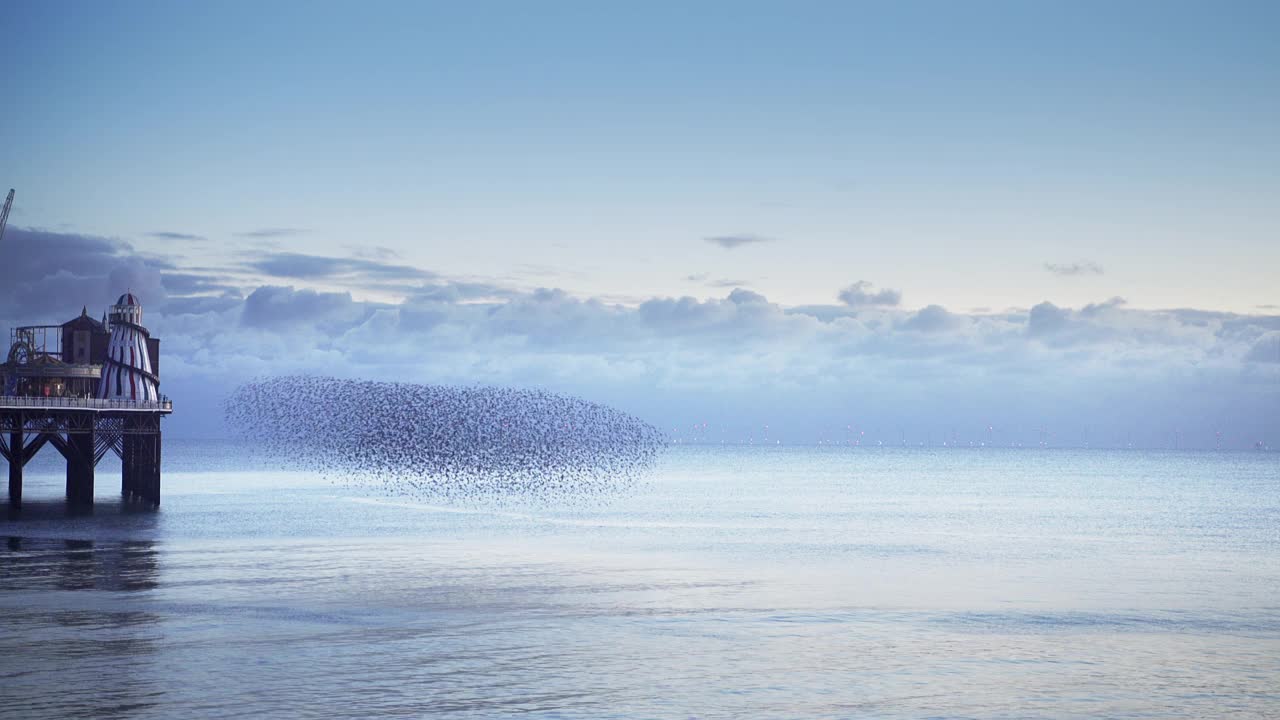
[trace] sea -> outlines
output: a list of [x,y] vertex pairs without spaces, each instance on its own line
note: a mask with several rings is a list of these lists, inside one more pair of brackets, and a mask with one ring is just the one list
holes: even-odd
[[57,454],[46,450],[27,467],[24,509],[0,515],[0,718],[1280,718],[1280,453],[1077,449],[672,446],[641,482],[583,496],[448,500],[402,494],[395,488],[294,471],[235,442],[166,440],[162,506],[154,511],[120,502],[118,471],[108,457],[98,468],[95,506],[88,512],[67,510]]

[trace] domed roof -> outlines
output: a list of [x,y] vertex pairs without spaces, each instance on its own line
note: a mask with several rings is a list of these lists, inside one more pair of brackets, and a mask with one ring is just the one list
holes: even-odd
[[117,301],[116,305],[121,306],[139,306],[140,303],[136,297],[130,291],[125,294],[121,295]]

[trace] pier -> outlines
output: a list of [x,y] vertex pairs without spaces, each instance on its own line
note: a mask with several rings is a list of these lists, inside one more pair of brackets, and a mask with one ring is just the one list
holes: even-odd
[[172,401],[159,393],[159,343],[142,325],[142,308],[136,297],[126,292],[100,321],[90,318],[85,308],[80,316],[60,325],[32,325],[13,329],[7,361],[0,364],[0,453],[8,464],[8,495],[10,507],[18,509],[22,505],[24,467],[48,444],[66,460],[66,498],[69,505],[91,505],[94,499],[96,465],[110,451],[121,459],[121,490],[123,498],[158,507],[161,496],[161,419],[173,412]]

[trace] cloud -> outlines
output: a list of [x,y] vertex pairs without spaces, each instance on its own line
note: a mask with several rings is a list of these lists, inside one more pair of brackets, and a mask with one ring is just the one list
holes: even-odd
[[902,323],[901,327],[907,330],[929,333],[936,333],[955,329],[967,323],[965,318],[951,313],[941,306],[937,305],[929,305],[908,318]]
[[1280,332],[1273,331],[1266,333],[1256,341],[1244,358],[1251,362],[1280,364]]
[[188,241],[204,241],[208,239],[200,235],[170,231],[156,231],[146,234],[150,237],[167,240]]
[[301,280],[327,280],[341,278],[358,281],[421,281],[435,278],[437,274],[407,265],[390,263],[364,258],[342,258],[290,252],[261,253],[256,259],[243,263],[246,268],[271,277]]
[[318,326],[329,333],[339,329],[348,329],[373,311],[372,307],[356,303],[349,293],[318,292],[313,290],[276,286],[262,286],[253,291],[244,301],[241,316],[241,324],[247,327],[281,330],[299,330]]
[[1045,270],[1055,275],[1064,276],[1103,275],[1105,270],[1100,264],[1090,261],[1082,261],[1071,263],[1044,263]]
[[225,277],[192,272],[163,272],[160,276],[161,283],[169,296],[184,296],[214,293],[239,293],[238,288]]
[[827,305],[809,305],[789,307],[784,310],[788,314],[802,315],[813,318],[819,322],[828,323],[841,319],[849,319],[858,317],[859,313],[853,308],[843,305]]
[[463,302],[506,300],[524,296],[522,292],[501,284],[476,281],[446,280],[437,280],[415,287],[409,295],[408,301],[423,301],[456,303]]
[[303,234],[310,231],[302,228],[282,227],[268,227],[237,233],[235,234],[240,237],[260,239],[293,236]]
[[818,323],[813,317],[788,314],[781,306],[771,302],[762,294],[737,287],[722,299],[699,300],[691,297],[671,298],[652,298],[642,303],[633,311],[629,309],[621,319],[635,324],[631,336],[646,338],[640,346],[657,341],[673,345],[708,347],[744,348],[794,339],[816,327]]
[[398,258],[401,255],[394,249],[382,246],[347,246],[354,256],[364,258],[385,261]]
[[195,296],[171,298],[158,309],[161,316],[175,318],[188,315],[196,315],[225,314],[231,312],[237,312],[244,306],[244,297],[237,292],[230,292],[220,296]]
[[902,300],[900,291],[886,288],[878,291],[874,290],[873,285],[868,281],[860,280],[839,291],[838,298],[841,302],[851,307],[888,306],[898,306]]
[[113,238],[75,233],[61,233],[25,228],[9,227],[4,238],[5,245],[11,248],[21,248],[21,252],[8,253],[3,267],[10,270],[17,276],[23,278],[63,271],[78,276],[84,276],[100,272],[104,266],[134,255],[134,250],[129,243]]
[[686,281],[701,284],[707,287],[721,289],[741,287],[749,286],[751,283],[747,281],[724,278],[712,278],[709,273],[698,273],[684,277]]
[[769,304],[767,298],[762,294],[748,290],[742,289],[734,289],[727,297],[728,301],[738,305],[751,304]]
[[170,365],[193,377],[299,372],[411,381],[535,385],[614,402],[660,422],[696,414],[732,424],[764,417],[799,430],[823,422],[847,423],[846,413],[912,428],[963,422],[976,415],[1005,428],[1056,421],[1078,428],[1087,416],[1097,443],[1105,423],[1151,427],[1153,416],[1189,427],[1227,407],[1236,426],[1255,428],[1280,396],[1280,374],[1266,333],[1280,334],[1280,317],[1237,316],[1226,313],[1130,310],[1117,298],[1072,309],[1044,302],[1031,309],[973,316],[932,305],[914,312],[882,306],[870,311],[839,305],[786,308],[753,291],[739,288],[719,298],[654,297],[632,306],[550,289],[528,290],[436,280],[397,304],[364,303],[347,294],[266,285],[240,301],[215,297],[179,308],[210,318],[185,322],[165,316],[158,319],[166,346],[179,357]]
[[1105,301],[1098,303],[1091,303],[1082,308],[1080,312],[1082,316],[1094,316],[1127,305],[1127,300],[1119,296],[1115,296]]
[[730,235],[713,236],[704,238],[706,242],[711,243],[730,250],[747,245],[772,242],[772,238],[749,234],[736,234]]
[[[1087,347],[1132,357],[1136,350],[1151,358],[1167,357],[1179,347],[1197,356],[1215,346],[1223,353],[1228,345],[1233,347],[1228,354],[1238,361],[1247,348],[1247,342],[1266,329],[1274,318],[1254,318],[1218,312],[1185,309],[1144,311],[1128,309],[1124,298],[1114,297],[1106,301],[1088,304],[1078,310],[1058,306],[1046,301],[1034,306],[1027,315],[1026,334],[1048,347],[1084,352]],[[1203,361],[1216,361],[1213,357],[1203,356]]]
[[166,259],[137,253],[127,242],[111,238],[73,233],[61,233],[13,227],[6,232],[4,246],[20,248],[20,252],[9,253],[0,265],[0,314],[18,323],[61,322],[71,306],[78,311],[82,305],[106,304],[128,289],[159,304],[168,296],[161,281],[162,271],[173,264]]
[[1030,335],[1037,336],[1049,335],[1061,331],[1067,327],[1070,319],[1070,311],[1059,307],[1050,302],[1046,301],[1033,306],[1028,314],[1027,331]]

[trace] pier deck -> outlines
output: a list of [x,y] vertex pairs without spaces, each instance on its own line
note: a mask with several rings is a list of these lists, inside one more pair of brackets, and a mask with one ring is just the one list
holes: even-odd
[[9,469],[9,505],[14,508],[21,507],[23,468],[45,445],[51,445],[66,459],[66,496],[69,504],[85,505],[93,503],[95,466],[109,450],[122,460],[122,494],[126,499],[137,500],[156,506],[160,503],[161,418],[172,412],[172,403],[166,399],[155,402],[78,398],[2,396],[0,400],[0,455],[7,461]]

